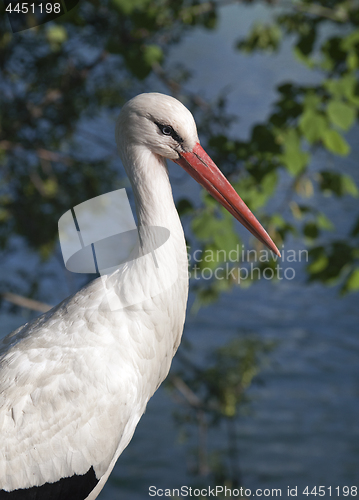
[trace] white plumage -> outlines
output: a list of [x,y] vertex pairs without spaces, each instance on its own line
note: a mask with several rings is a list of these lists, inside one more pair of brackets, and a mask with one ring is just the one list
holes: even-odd
[[[142,259],[133,260],[110,276],[97,279],[47,313],[18,329],[3,340],[0,355],[0,499],[95,499],[106,481],[118,457],[129,442],[150,398],[166,376],[182,335],[188,291],[187,258],[183,230],[173,201],[165,157],[177,162],[202,184],[254,234],[277,251],[269,237],[221,175],[199,145],[195,124],[191,113],[175,99],[159,94],[143,94],[128,102],[122,110],[117,124],[116,137],[121,158],[133,187],[144,255],[153,247],[152,235],[146,228],[157,226],[169,228],[170,239],[156,252],[160,265],[157,272]],[[119,295],[124,306],[122,310],[110,311],[106,292]],[[144,292],[148,298],[138,303],[135,299]]]

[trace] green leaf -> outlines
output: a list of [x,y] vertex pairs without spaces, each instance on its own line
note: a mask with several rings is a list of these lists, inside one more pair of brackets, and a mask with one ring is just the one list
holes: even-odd
[[346,141],[337,131],[332,129],[329,129],[324,132],[323,139],[324,144],[327,149],[332,152],[339,155],[344,156],[348,155],[350,151],[350,146]]
[[357,77],[356,72],[354,73],[349,73],[342,77],[341,80],[341,84],[343,91],[344,96],[351,102],[357,106],[358,108],[359,104],[359,98],[357,94],[356,96],[357,84]]
[[328,266],[328,261],[329,263],[328,257],[323,253],[313,262],[307,267],[309,273],[314,274],[318,273],[322,271]]
[[0,222],[2,222],[2,223],[8,220],[11,216],[11,215],[10,211],[6,210],[7,209],[0,208]]
[[268,25],[256,24],[252,29],[249,35],[245,38],[238,41],[236,47],[238,49],[248,53],[252,52],[256,50],[271,51],[277,50],[278,47],[281,40],[282,34],[281,29],[276,24]]
[[352,126],[354,122],[356,117],[356,113],[355,109],[351,106],[339,100],[331,100],[327,107],[327,113],[330,120],[334,125],[336,125],[345,130],[348,130]]
[[328,79],[323,82],[324,89],[325,88],[334,96],[338,98],[342,97],[343,95],[343,89],[341,84],[341,80],[335,79]]
[[[238,245],[239,241],[238,237],[234,230],[233,225],[233,217],[227,212],[224,220],[220,221],[220,225],[217,229],[213,235],[214,242],[220,250],[224,250],[228,253]],[[225,212],[223,208],[222,212]],[[228,218],[227,213],[229,216]]]
[[57,51],[60,50],[61,46],[67,39],[67,32],[64,26],[60,25],[52,25],[47,28],[46,33],[46,37],[53,51]]
[[353,292],[359,290],[359,268],[355,268],[353,272],[349,275],[348,279],[345,285],[345,291]]
[[342,188],[344,192],[344,193],[352,195],[354,197],[358,197],[359,193],[359,192],[354,180],[348,175],[342,175]]
[[357,70],[359,65],[359,59],[357,53],[353,50],[349,52],[346,61],[347,61],[347,65],[350,70]]
[[302,151],[300,141],[299,135],[295,129],[290,129],[284,134],[283,141],[284,154],[279,157],[280,159],[285,165],[289,172],[293,175],[297,175],[304,169],[308,162],[310,157],[308,153]]
[[323,115],[311,110],[307,110],[301,115],[299,122],[299,127],[304,136],[310,144],[321,140],[325,132],[328,128],[328,123]]
[[293,52],[294,56],[302,63],[311,69],[315,66],[315,62],[314,62],[313,58],[310,57],[304,54],[298,47],[294,47]]
[[276,213],[272,215],[271,220],[271,224],[278,228],[282,228],[285,227],[286,223],[286,222],[282,215],[277,213]]
[[312,91],[306,92],[304,100],[304,106],[305,110],[310,110],[315,111],[320,105],[322,101],[321,97]]
[[272,195],[273,194],[278,182],[278,177],[276,172],[274,171],[268,173],[268,174],[264,176],[261,182],[261,188],[266,195],[268,197]]
[[163,52],[161,48],[157,45],[151,44],[153,45],[146,45],[144,49],[144,60],[147,65],[150,66],[161,61],[163,57]]
[[203,211],[200,215],[196,216],[193,220],[191,226],[195,236],[201,240],[207,240],[213,238],[213,233],[216,228],[216,220],[213,214]]
[[340,100],[344,97],[346,98],[356,106],[359,106],[359,98],[356,94],[357,82],[357,78],[356,73],[349,73],[338,79],[328,79],[323,82],[323,85],[335,98]]
[[56,180],[51,178],[44,180],[42,186],[43,186],[44,194],[47,197],[51,198],[55,196],[58,192],[58,184]]
[[334,225],[333,224],[323,213],[319,213],[316,218],[317,223],[319,228],[325,230],[332,230],[334,229]]
[[341,46],[343,50],[348,51],[352,49],[356,49],[358,44],[359,44],[359,30],[355,30],[341,40]]

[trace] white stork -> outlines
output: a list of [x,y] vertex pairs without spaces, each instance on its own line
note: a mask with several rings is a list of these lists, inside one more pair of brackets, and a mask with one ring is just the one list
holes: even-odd
[[[128,444],[150,398],[168,374],[172,359],[180,343],[184,323],[188,291],[187,256],[183,230],[173,200],[166,164],[167,157],[177,163],[205,188],[237,219],[261,241],[278,254],[278,250],[268,235],[200,145],[193,116],[178,100],[165,95],[152,93],[138,95],[123,107],[118,120],[116,138],[121,158],[133,188],[139,225],[143,228],[157,226],[168,228],[170,236],[161,264],[165,268],[159,278],[169,283],[161,283],[162,292],[158,294],[157,278],[143,264],[143,259],[133,260],[107,278],[98,278],[48,312],[10,334],[2,341],[0,355],[0,499],[17,500],[95,499],[103,487],[119,456]],[[105,298],[107,289],[122,295],[129,305],[118,311],[111,311]],[[136,295],[145,288],[147,298],[136,304]],[[141,240],[142,246],[150,245],[150,236],[144,231]]]

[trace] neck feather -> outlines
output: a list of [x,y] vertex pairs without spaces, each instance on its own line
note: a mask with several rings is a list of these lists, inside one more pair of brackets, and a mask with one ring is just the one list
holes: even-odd
[[165,227],[172,232],[178,232],[183,236],[183,231],[177,211],[174,202],[165,159],[152,153],[148,148],[144,147],[140,148],[128,148],[124,155],[121,155],[123,163],[130,180],[134,194],[135,199],[138,222],[140,226],[158,226]]
[[[165,159],[155,154],[144,147],[142,149],[136,148],[127,148],[125,154],[121,154],[124,166],[128,175],[134,192],[138,222],[141,227],[141,245],[145,254],[148,249],[158,248],[156,240],[158,233],[151,231],[156,227],[169,229],[169,239],[164,246],[160,246],[156,254],[164,267],[168,276],[175,272],[177,283],[183,292],[181,296],[185,301],[187,297],[188,279],[187,270],[188,266],[186,244],[182,226],[174,202]],[[177,263],[174,267],[172,258]]]

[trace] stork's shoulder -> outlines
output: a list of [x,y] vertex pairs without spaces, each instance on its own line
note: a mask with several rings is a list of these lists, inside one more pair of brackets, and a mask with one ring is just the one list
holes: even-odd
[[103,325],[104,331],[100,332],[93,326],[106,322],[99,314],[101,299],[101,288],[97,281],[91,284],[47,313],[9,335],[3,344],[4,350],[0,363],[0,490],[11,491],[16,488],[27,488],[40,487],[57,483],[60,490],[68,486],[60,478],[85,477],[84,482],[100,479],[106,472],[122,442],[133,432],[131,419],[140,417],[142,408],[134,379],[135,371],[118,362],[120,348],[112,339],[114,334]]
[[75,340],[73,335],[76,331],[81,333],[81,329],[93,312],[97,310],[99,305],[103,299],[104,293],[103,286],[100,279],[96,279],[74,294],[68,297],[52,309],[20,327],[9,334],[0,341],[0,359],[8,351],[17,347],[21,342],[21,349],[38,346],[40,342],[42,348],[50,347],[53,344],[58,344],[71,340]]

